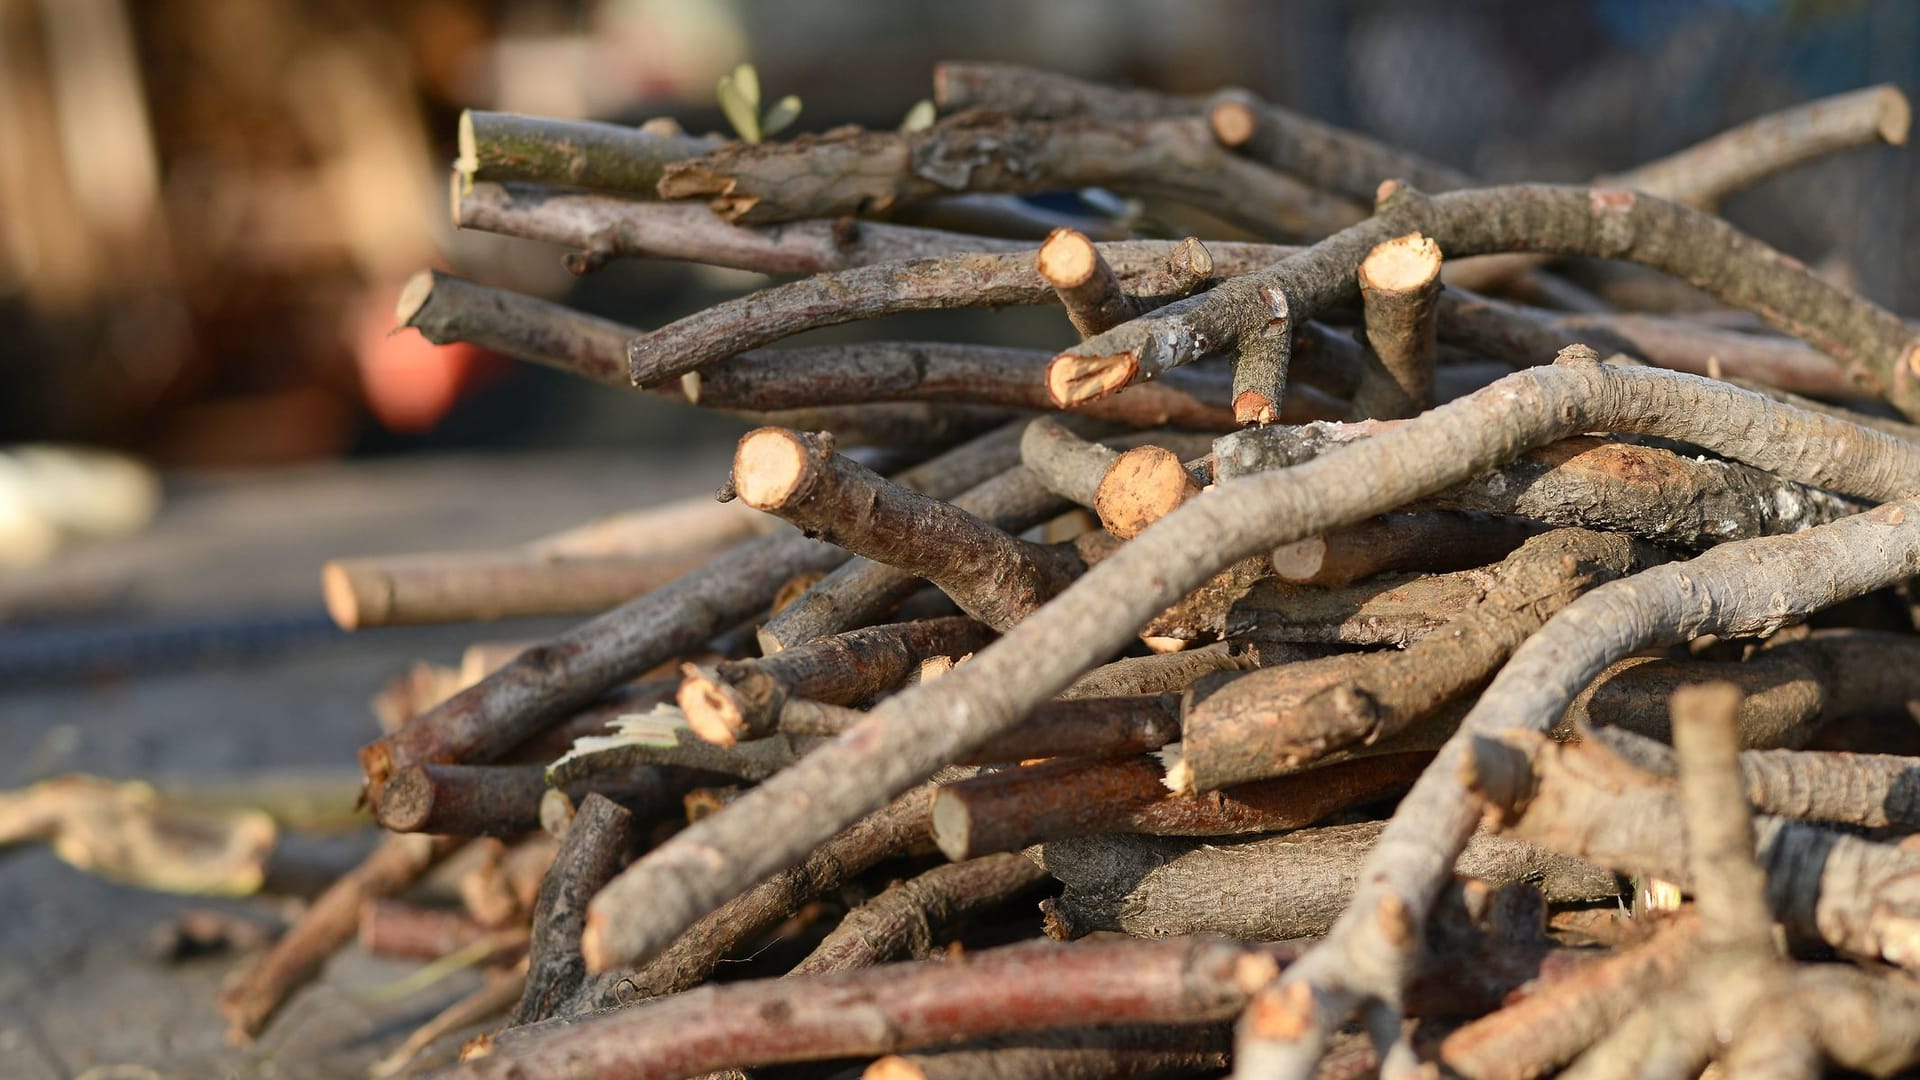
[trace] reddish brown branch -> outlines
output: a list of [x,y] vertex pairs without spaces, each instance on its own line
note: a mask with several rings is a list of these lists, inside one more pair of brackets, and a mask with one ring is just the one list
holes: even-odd
[[1224,1025],[1095,1027],[981,1041],[954,1048],[882,1057],[866,1068],[861,1080],[1153,1080],[1157,1078],[1219,1073],[1227,1069],[1231,1030]]
[[[1180,739],[1179,698],[1173,693],[1155,693],[1123,696],[1075,698],[1048,702],[1038,707],[1026,722],[964,754],[964,764],[989,764],[1052,757],[1121,757],[1153,751]],[[782,732],[815,736],[836,736],[852,728],[866,716],[861,712],[804,702],[789,702],[779,719]]]
[[1443,191],[1472,186],[1473,180],[1463,173],[1356,134],[1328,126],[1301,115],[1257,100],[1243,91],[1225,91],[1216,95],[1207,106],[1208,126],[1221,144],[1281,171],[1300,177],[1315,186],[1361,203],[1371,203],[1381,183],[1396,179],[1426,190]]
[[314,976],[329,955],[354,937],[362,908],[367,901],[394,895],[411,884],[463,841],[457,839],[403,835],[387,837],[361,864],[330,886],[274,946],[254,961],[232,972],[220,990],[217,1007],[229,1023],[228,1040],[239,1043],[251,1042],[289,995]]
[[974,954],[963,963],[896,965],[808,978],[771,980],[700,989],[643,1009],[620,1010],[511,1043],[496,1042],[491,1053],[464,1061],[446,1076],[474,1078],[543,1075],[570,1068],[610,1080],[671,1080],[723,1067],[876,1055],[961,1039],[1100,1023],[1195,1023],[1230,1017],[1296,950],[1291,944],[1251,945],[1178,940],[1158,942],[1118,942],[1065,948],[1049,945],[1016,946]]
[[949,858],[957,861],[1003,851],[1016,851],[1040,842],[1097,834],[1227,836],[1301,828],[1334,813],[1382,799],[1410,785],[1430,757],[1423,753],[1363,759],[1193,797],[1167,791],[1157,759],[1137,758],[1115,761],[1057,761],[994,773],[943,788],[935,796],[932,813],[932,838]]
[[[458,911],[386,899],[375,899],[364,904],[359,914],[357,937],[360,947],[371,955],[416,960],[433,960],[464,949],[497,932]],[[503,951],[519,952],[526,945],[523,941],[515,945],[503,942]]]

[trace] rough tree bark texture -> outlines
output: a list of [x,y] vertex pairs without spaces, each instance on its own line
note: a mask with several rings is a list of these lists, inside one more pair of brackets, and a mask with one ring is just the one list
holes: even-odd
[[587,973],[578,948],[587,902],[624,864],[629,845],[632,815],[609,799],[590,793],[578,808],[542,885],[533,914],[533,936],[525,991],[509,1023],[522,1024],[546,1019],[579,988]]
[[[1920,451],[1878,434],[1772,403],[1751,393],[1673,373],[1574,361],[1518,374],[1324,460],[1223,485],[1190,501],[1095,566],[1073,586],[952,673],[884,701],[856,728],[721,812],[691,827],[635,864],[617,882],[657,901],[640,908],[597,902],[588,927],[589,959],[605,966],[654,954],[686,926],[753,882],[791,863],[847,821],[1008,727],[1095,664],[1110,658],[1140,625],[1236,559],[1386,511],[1502,464],[1521,450],[1591,430],[1636,431],[1686,439],[1791,478],[1874,500],[1904,495],[1920,476]],[[763,821],[784,821],[782,843],[768,844]]]

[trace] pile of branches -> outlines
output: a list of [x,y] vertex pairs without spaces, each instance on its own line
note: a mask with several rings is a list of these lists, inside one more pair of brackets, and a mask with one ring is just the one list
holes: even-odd
[[[356,927],[370,942],[408,913],[387,901],[461,846],[487,845],[464,918],[518,933],[497,978],[415,1041],[499,1016],[447,1075],[671,1078],[813,1060],[887,1077],[1412,1075],[1437,1067],[1468,1077],[1695,1075],[1706,1066],[1811,1076],[1830,1066],[1883,1075],[1920,1064],[1920,788],[1910,711],[1920,696],[1920,640],[1905,589],[1920,567],[1920,331],[1712,215],[1722,195],[1816,155],[1906,137],[1906,100],[1880,87],[1773,115],[1594,186],[1493,185],[1232,91],[1192,100],[982,63],[937,71],[938,122],[901,132],[839,130],[768,143],[473,112],[462,120],[453,198],[461,225],[568,245],[579,272],[625,256],[690,260],[793,278],[646,332],[434,272],[414,280],[399,316],[435,342],[470,341],[617,386],[755,417],[717,504],[629,515],[511,551],[330,565],[328,600],[345,625],[611,609],[568,632],[389,696],[390,731],[361,751],[368,800],[392,836],[225,991],[235,1032],[250,1036]],[[1062,339],[1029,350],[931,342],[781,346],[800,331],[903,311],[1019,305],[1060,305]],[[1062,221],[1014,194],[1100,187],[1155,214]],[[714,980],[773,939],[812,945],[780,978]],[[1202,222],[1177,240],[1130,235],[1168,220]]]

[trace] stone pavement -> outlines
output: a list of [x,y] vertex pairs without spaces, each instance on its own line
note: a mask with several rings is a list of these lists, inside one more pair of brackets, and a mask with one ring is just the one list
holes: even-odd
[[[713,490],[725,476],[727,447],[712,444],[665,458],[632,453],[414,458],[172,481],[161,517],[141,536],[74,552],[32,578],[0,578],[0,597],[34,591],[36,608],[76,596],[92,610],[17,627],[0,623],[0,788],[70,771],[180,783],[302,770],[344,771],[374,729],[366,699],[416,658],[451,664],[474,639],[535,636],[568,625],[563,621],[334,634],[319,624],[318,567],[326,556],[501,545],[525,540],[607,513]],[[277,912],[284,900],[213,902],[125,888],[72,870],[41,846],[0,850],[0,1076],[27,1078],[365,1077],[367,1064],[478,981],[470,972],[388,1005],[369,1004],[362,995],[415,969],[349,949],[288,1006],[254,1048],[227,1048],[212,998],[234,955],[164,963],[150,957],[145,943],[153,929],[184,908],[221,907],[258,914]],[[58,679],[24,676],[16,660],[57,633],[81,654],[126,649],[139,661],[120,674]],[[148,629],[198,625],[224,652],[194,646],[157,654],[139,643]],[[371,838],[361,834],[326,842],[345,865]]]

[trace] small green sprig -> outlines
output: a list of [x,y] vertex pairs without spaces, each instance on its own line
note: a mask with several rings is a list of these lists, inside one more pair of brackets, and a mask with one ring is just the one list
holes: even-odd
[[720,108],[742,141],[757,144],[791,126],[800,115],[802,104],[799,97],[791,94],[782,98],[763,114],[760,110],[761,92],[758,74],[753,65],[744,63],[718,81],[717,94]]

